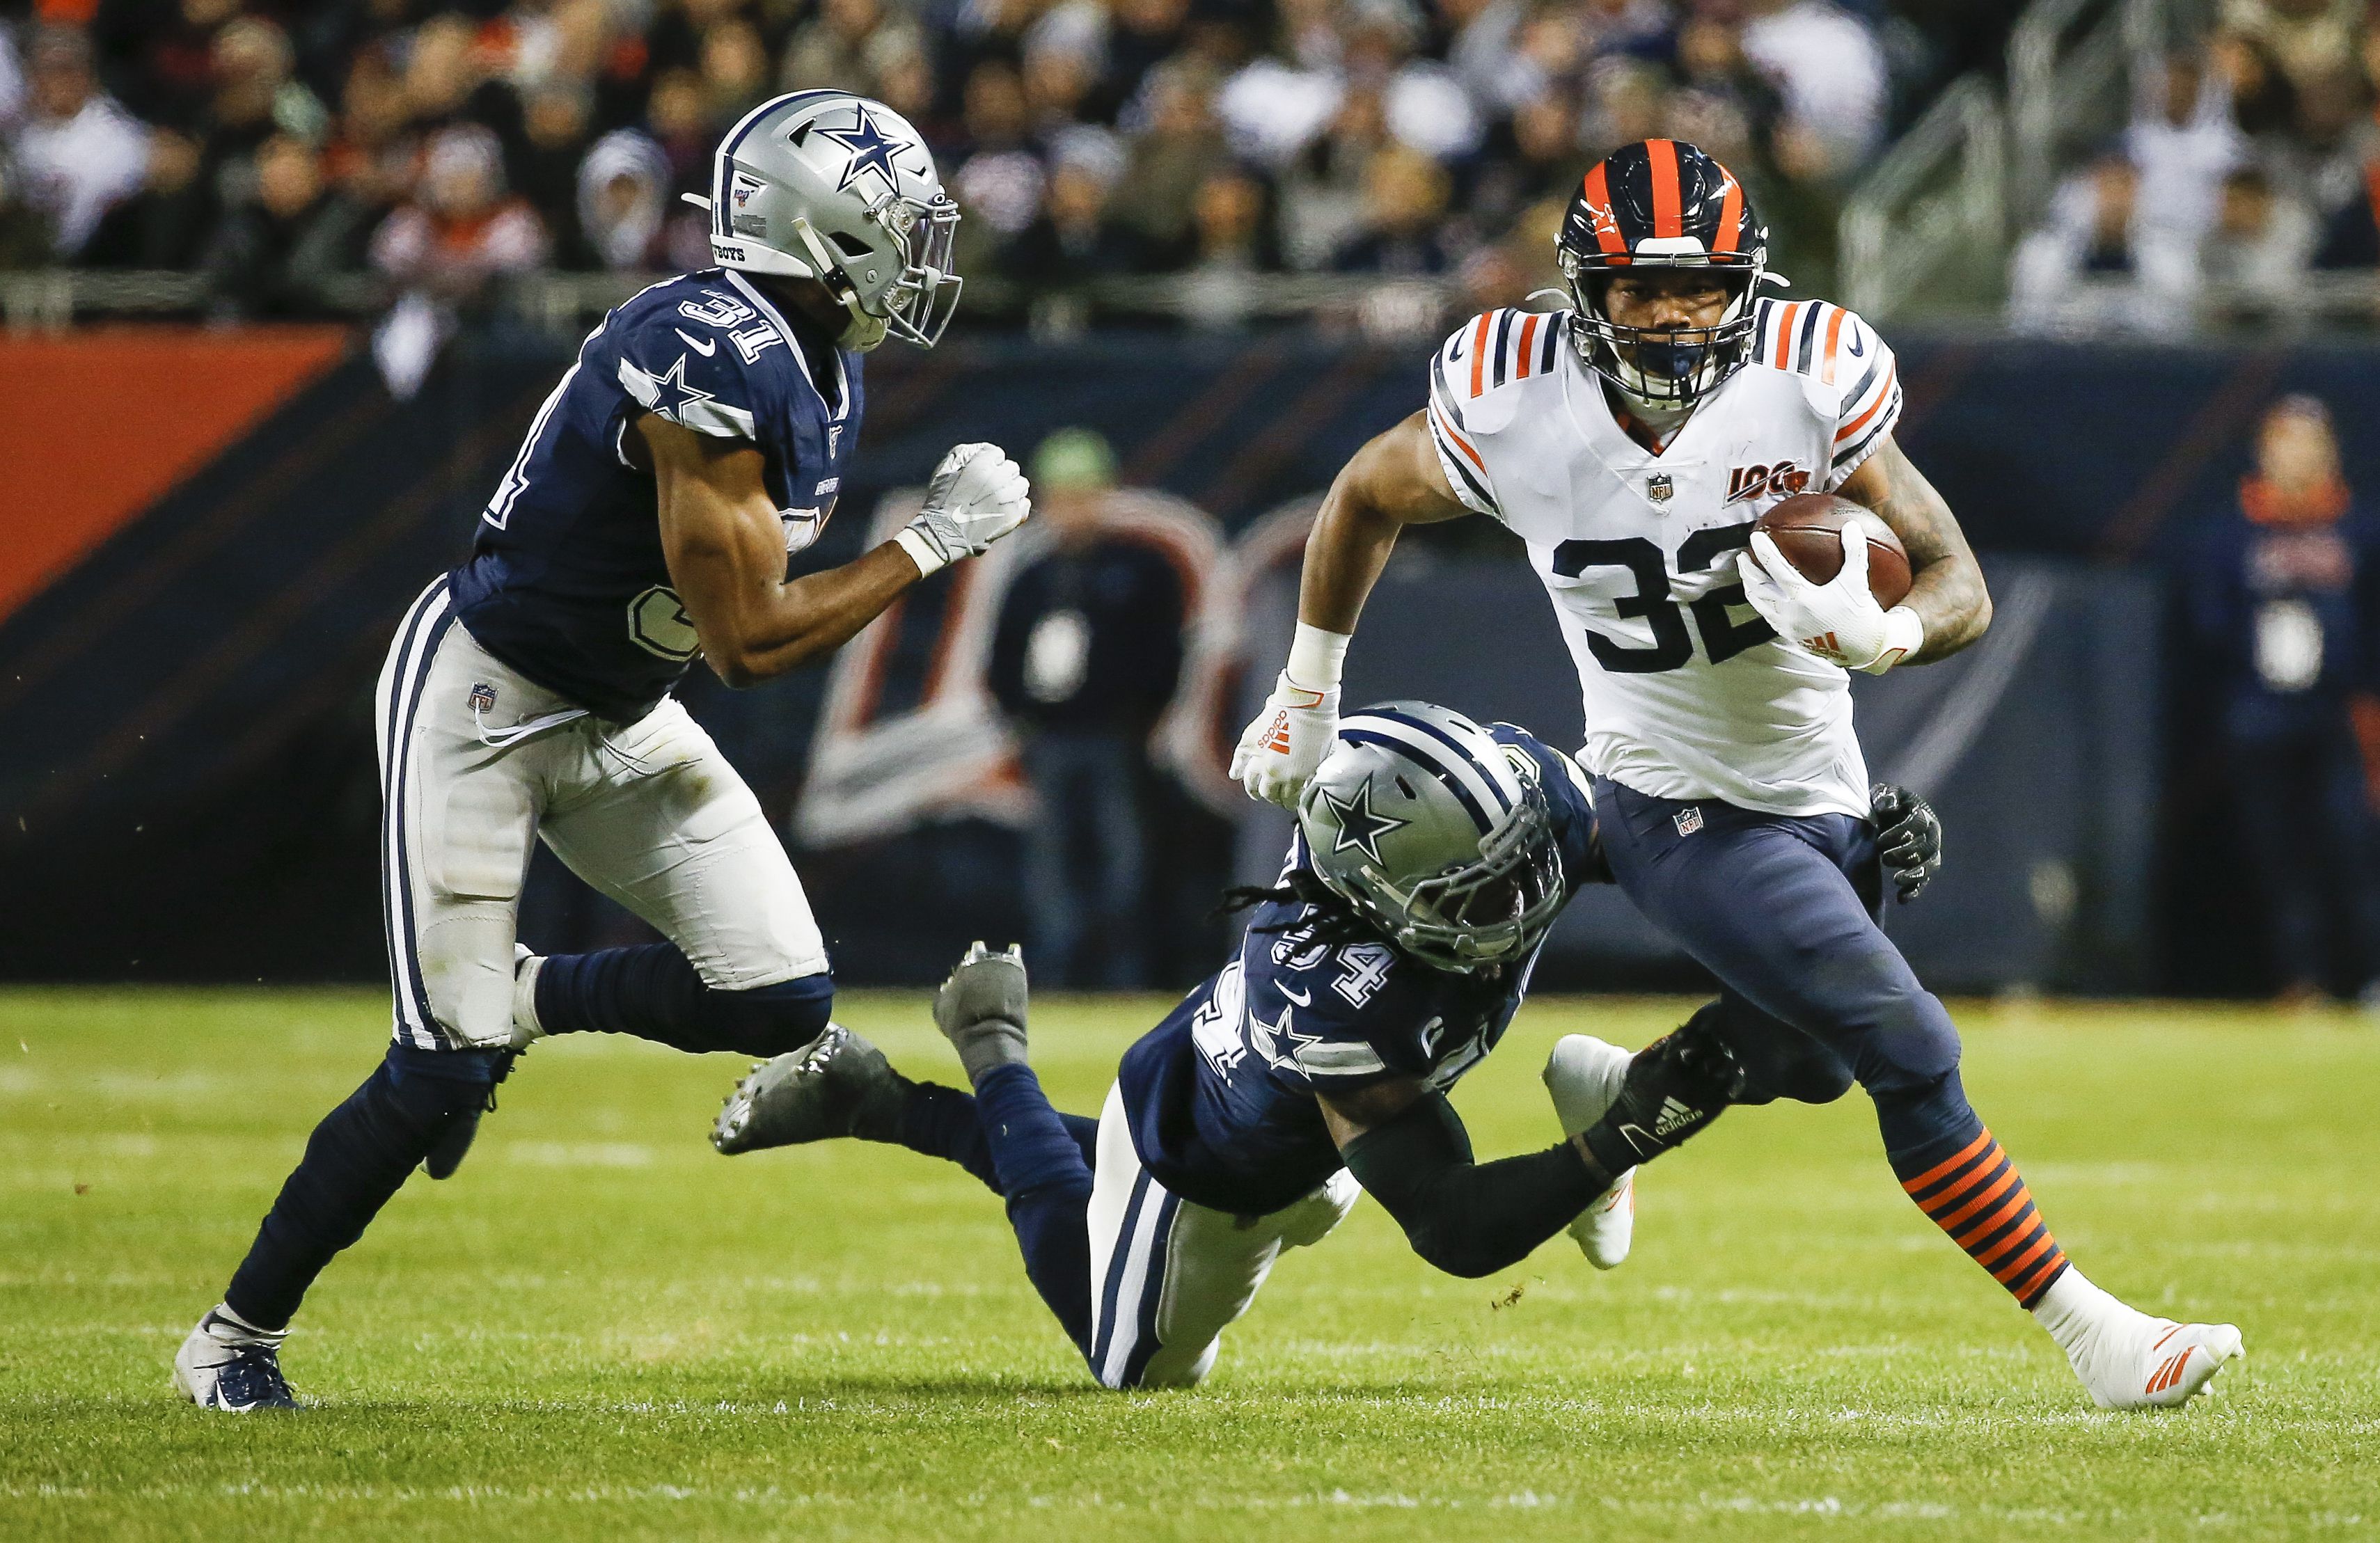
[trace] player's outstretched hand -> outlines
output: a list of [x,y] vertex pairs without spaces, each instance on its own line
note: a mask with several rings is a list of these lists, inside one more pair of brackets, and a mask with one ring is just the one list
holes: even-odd
[[1894,883],[1899,902],[1904,905],[1918,895],[1942,866],[1942,827],[1937,813],[1926,801],[1897,784],[1878,784],[1871,788],[1871,820],[1876,830],[1878,853],[1887,875]]
[[1893,645],[1886,613],[1868,589],[1868,540],[1854,522],[1842,529],[1843,564],[1835,577],[1823,585],[1812,582],[1792,566],[1765,530],[1753,533],[1750,550],[1738,555],[1738,568],[1746,600],[1777,633],[1819,658],[1846,669],[1869,670],[1881,663]]
[[1293,809],[1333,743],[1341,703],[1339,689],[1315,690],[1296,686],[1283,671],[1260,713],[1245,729],[1232,757],[1229,774],[1243,784],[1250,796]]
[[932,476],[921,513],[894,538],[917,564],[922,577],[961,558],[978,554],[1023,523],[1030,511],[1030,485],[1020,466],[995,444],[978,443],[957,445],[948,452]]
[[1707,1126],[1744,1090],[1745,1075],[1730,1048],[1706,1027],[1703,1014],[1650,1045],[1633,1057],[1616,1100],[1581,1138],[1606,1172],[1615,1175],[1672,1149]]

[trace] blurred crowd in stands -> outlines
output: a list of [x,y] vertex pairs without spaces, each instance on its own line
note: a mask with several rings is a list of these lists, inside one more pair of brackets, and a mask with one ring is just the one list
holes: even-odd
[[0,266],[204,270],[221,311],[270,318],[322,311],[341,275],[377,274],[388,286],[466,303],[495,275],[524,269],[671,271],[705,263],[703,217],[676,196],[701,189],[715,140],[747,107],[783,90],[834,84],[884,99],[925,133],[964,212],[961,271],[1039,290],[1130,273],[1332,272],[1458,278],[1486,298],[1507,301],[1550,279],[1544,257],[1562,200],[1605,148],[1655,133],[1694,139],[1736,167],[1777,227],[1779,266],[1828,263],[1835,213],[1846,184],[1943,79],[1998,56],[2009,7],[1983,0],[0,0]]
[[2057,190],[2045,219],[2017,248],[2010,303],[2017,321],[2045,330],[2176,331],[2206,320],[2262,322],[2301,305],[2308,274],[2380,267],[2380,10],[2364,0],[2220,0],[2214,30],[2204,45],[2174,54],[2140,83],[2129,128]]

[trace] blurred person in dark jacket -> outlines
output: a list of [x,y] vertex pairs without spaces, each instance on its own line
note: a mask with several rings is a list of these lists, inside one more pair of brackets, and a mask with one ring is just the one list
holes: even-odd
[[[2342,478],[2331,419],[2321,401],[2299,395],[2274,404],[2259,425],[2256,472],[2242,482],[2239,514],[2219,524],[2202,552],[2189,588],[2189,620],[2202,657],[2218,673],[2216,689],[2236,813],[2271,922],[2271,947],[2286,998],[2310,1001],[2333,978],[2361,988],[2370,1006],[2380,965],[2380,848],[2371,793],[2380,744],[2380,703],[2370,696],[2380,676],[2380,532],[2357,509]],[[2333,934],[2345,950],[2337,968],[2325,967]]]
[[287,134],[267,140],[256,153],[257,200],[228,216],[212,242],[205,263],[218,302],[241,318],[280,320],[312,319],[337,314],[333,289],[336,279],[361,271],[367,216],[356,203],[327,182],[320,152],[308,142]]
[[1184,593],[1180,577],[1157,548],[1119,536],[1105,517],[1116,473],[1107,442],[1088,430],[1070,429],[1052,435],[1037,451],[1032,469],[1038,515],[1053,543],[1017,574],[1002,603],[990,664],[990,688],[1014,723],[1038,808],[1026,838],[1026,891],[1037,978],[1059,985],[1128,988],[1147,984],[1146,741],[1175,689],[1184,656]]
[[0,155],[0,271],[19,271],[47,267],[54,261],[51,225],[47,217],[26,202],[16,169],[5,155]]
[[1378,152],[1366,170],[1366,212],[1363,230],[1335,252],[1331,265],[1334,271],[1395,276],[1436,275],[1452,271],[1459,260],[1448,237],[1443,220],[1451,185],[1445,170],[1425,155],[1399,145]]
[[196,267],[214,223],[216,203],[212,184],[200,176],[202,149],[196,138],[176,129],[161,128],[151,131],[146,173],[140,190],[106,211],[79,257],[80,265],[98,268],[188,270]]

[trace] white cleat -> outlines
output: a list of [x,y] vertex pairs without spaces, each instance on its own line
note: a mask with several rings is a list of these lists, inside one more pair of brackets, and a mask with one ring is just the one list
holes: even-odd
[[2124,1410],[2178,1407],[2204,1391],[2224,1366],[2244,1355],[2242,1337],[2236,1325],[2181,1323],[2139,1312],[2095,1285],[2070,1266],[2033,1310],[2066,1353],[2074,1371],[2099,1408]]
[[277,1352],[287,1331],[266,1333],[231,1317],[226,1307],[212,1310],[185,1341],[175,1359],[172,1384],[176,1392],[198,1406],[241,1414],[259,1409],[295,1409],[299,1407],[278,1366]]
[[[1543,1073],[1564,1133],[1574,1136],[1597,1123],[1619,1095],[1633,1053],[1592,1037],[1571,1034],[1557,1042]],[[1625,1260],[1631,1249],[1635,1211],[1634,1168],[1621,1174],[1568,1229],[1589,1261],[1599,1270],[1611,1270]]]

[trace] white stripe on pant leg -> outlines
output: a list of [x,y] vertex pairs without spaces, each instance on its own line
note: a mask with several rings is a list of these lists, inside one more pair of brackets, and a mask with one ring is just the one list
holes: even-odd
[[406,1008],[407,978],[399,936],[403,925],[401,902],[395,891],[398,869],[391,848],[396,823],[395,797],[396,770],[391,759],[395,752],[395,730],[419,638],[420,619],[441,592],[443,578],[429,585],[407,610],[395,635],[376,691],[375,740],[382,805],[378,858],[382,868],[383,941],[390,971],[395,1033],[402,1039],[410,1027]]
[[1160,1223],[1170,1209],[1165,1203],[1172,1197],[1152,1179],[1145,1195],[1132,1236],[1123,1244],[1128,1251],[1106,1358],[1099,1371],[1100,1380],[1111,1389],[1123,1386],[1122,1379],[1138,1344],[1148,1299],[1162,1291],[1163,1270],[1156,1257],[1160,1251]]
[[452,609],[443,578],[424,595],[429,603],[416,612],[412,633],[402,647],[385,727],[390,744],[383,782],[384,823],[383,861],[393,997],[398,1032],[418,1049],[437,1049],[440,1041],[431,1026],[423,1021],[413,993],[414,945],[408,917],[410,902],[406,820],[407,770],[411,755],[411,727],[429,673],[429,656],[444,633],[442,625]]

